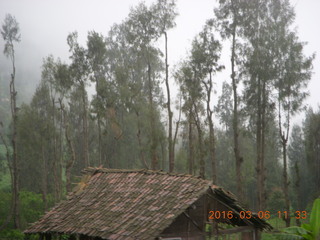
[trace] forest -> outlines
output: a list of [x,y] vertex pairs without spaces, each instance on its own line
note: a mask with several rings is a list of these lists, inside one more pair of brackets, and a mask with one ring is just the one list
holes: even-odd
[[[77,30],[65,37],[69,51],[69,61],[65,62],[55,55],[44,56],[41,68],[41,81],[28,101],[23,92],[25,83],[17,83],[16,73],[20,66],[16,64],[16,47],[23,38],[20,33],[19,20],[9,13],[2,19],[0,45],[10,67],[0,74],[0,239],[23,239],[23,230],[66,196],[81,179],[81,171],[89,166],[116,169],[148,169],[191,174],[206,179],[232,192],[246,206],[256,211],[267,210],[273,214],[270,223],[277,227],[301,226],[304,222],[294,217],[297,210],[311,212],[312,203],[320,195],[320,109],[306,107],[305,101],[309,94],[308,85],[312,76],[315,54],[306,55],[304,51],[306,43],[300,40],[295,25],[295,10],[288,0],[243,1],[237,0],[219,0],[218,6],[192,41],[188,55],[175,66],[168,65],[170,37],[170,32],[174,30],[179,10],[176,5],[176,0],[156,0],[150,6],[143,2],[131,8],[130,13],[122,22],[114,24],[105,36],[93,30],[88,32],[85,46],[79,43]],[[222,54],[225,47],[230,51],[227,62],[222,62]],[[285,211],[292,217],[279,219],[276,211]],[[227,65],[230,72],[227,79],[220,78],[219,73],[226,71]],[[298,124],[293,121],[296,115],[303,116],[303,121]],[[222,89],[216,89],[217,82],[222,82]],[[89,91],[88,85],[94,86],[94,91]],[[275,239],[265,235],[263,239]]]

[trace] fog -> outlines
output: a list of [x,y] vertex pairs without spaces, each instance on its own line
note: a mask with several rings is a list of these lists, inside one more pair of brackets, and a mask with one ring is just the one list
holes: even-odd
[[[126,18],[131,7],[136,5],[141,0],[122,0],[118,1],[104,0],[94,0],[90,1],[80,0],[70,0],[66,1],[58,0],[0,0],[0,19],[2,24],[7,12],[15,16],[20,25],[21,35],[21,42],[15,46],[16,50],[16,60],[18,91],[23,88],[22,98],[26,101],[30,100],[34,90],[41,78],[41,67],[43,58],[51,54],[56,58],[60,58],[64,61],[68,61],[69,52],[66,39],[69,32],[78,31],[79,35],[79,42],[84,45],[88,31],[94,30],[106,36],[113,23],[119,23]],[[171,68],[183,58],[190,47],[193,37],[200,31],[206,20],[213,16],[213,9],[217,2],[213,0],[180,0],[177,7],[179,14],[176,20],[177,27],[169,31],[169,63]],[[302,41],[309,42],[305,48],[307,55],[320,52],[320,29],[317,25],[320,21],[320,1],[314,0],[290,0],[297,13],[295,25]],[[314,62],[314,74],[309,86],[310,96],[305,103],[317,109],[320,100],[320,81],[319,83],[320,73],[319,55]],[[229,66],[229,53],[226,48],[222,62],[226,65],[226,69],[218,78],[216,88],[219,93],[221,82],[225,80],[230,81],[228,72]],[[0,53],[0,79],[8,78],[11,70],[9,61]],[[1,37],[0,46],[2,52],[4,43]],[[153,0],[146,0],[149,5]]]

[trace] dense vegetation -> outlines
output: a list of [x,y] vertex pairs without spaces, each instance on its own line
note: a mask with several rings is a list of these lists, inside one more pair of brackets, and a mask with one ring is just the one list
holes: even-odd
[[[10,76],[0,74],[0,217],[0,228],[23,229],[72,190],[72,183],[77,181],[82,169],[89,166],[113,168],[145,168],[194,174],[211,180],[215,183],[232,191],[248,206],[256,210],[268,210],[274,215],[279,210],[293,213],[297,210],[310,209],[310,205],[320,192],[320,110],[305,109],[303,102],[308,95],[307,85],[311,77],[313,56],[305,56],[303,49],[305,44],[299,40],[294,24],[295,13],[287,0],[220,1],[211,19],[204,23],[203,30],[194,38],[189,55],[174,68],[169,68],[167,44],[170,40],[169,30],[173,29],[178,11],[174,0],[159,0],[150,6],[141,3],[132,9],[125,21],[113,25],[106,37],[94,31],[88,32],[86,46],[79,45],[77,32],[70,33],[67,37],[71,62],[66,63],[51,54],[43,59],[41,80],[30,102],[23,102],[19,97],[23,89],[17,91],[15,87],[15,58],[14,46],[21,40],[18,23],[13,16],[7,15],[2,26],[4,53],[12,64]],[[223,84],[222,90],[216,88],[215,82],[223,81],[216,74],[231,64],[231,78]],[[222,47],[228,47],[231,51],[230,62],[220,62]],[[292,125],[292,116],[305,113],[305,119],[301,125]],[[93,95],[89,94],[87,85],[94,82],[95,90]],[[217,102],[212,100],[216,92],[220,92]],[[286,226],[294,222],[286,220]],[[222,46],[222,41],[230,43]]]

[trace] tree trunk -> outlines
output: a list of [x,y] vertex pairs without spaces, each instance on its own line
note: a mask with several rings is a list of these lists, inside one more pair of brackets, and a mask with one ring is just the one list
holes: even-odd
[[[217,181],[217,169],[216,165],[215,148],[215,142],[214,129],[212,120],[210,120],[209,123],[209,132],[210,150],[211,159],[212,169],[212,180],[215,185]],[[212,119],[212,116],[210,116],[210,119]]]
[[166,163],[166,151],[164,139],[162,139],[160,140],[161,154],[161,168],[159,169],[163,170],[165,169]]
[[173,142],[172,151],[172,155],[175,156],[175,148],[178,132],[181,119],[181,114],[182,110],[181,103],[181,98],[180,100],[179,115],[178,119],[176,123],[175,134],[174,132]]
[[[60,110],[60,118],[59,141],[59,148],[58,173],[59,186],[58,191],[58,197],[60,201],[62,198],[62,191],[63,185],[62,180],[63,182],[62,177],[63,162],[62,164],[63,158],[63,113],[61,109]],[[62,102],[62,99],[60,99],[58,100]]]
[[204,158],[203,141],[203,134],[202,132],[200,118],[199,119],[197,108],[195,103],[193,103],[194,109],[195,110],[193,116],[193,118],[195,122],[197,129],[198,134],[199,152],[199,157],[200,173],[199,171],[201,179],[205,179],[205,163]]
[[58,202],[59,201],[58,196],[58,187],[59,189],[58,182],[58,174],[57,170],[59,166],[57,165],[59,165],[57,161],[57,142],[55,130],[55,98],[54,98],[50,86],[50,92],[52,104],[52,119],[53,129],[54,129],[52,133],[53,147],[53,167],[54,185],[54,202]]
[[154,109],[153,100],[153,95],[152,91],[153,89],[151,75],[151,66],[149,62],[148,65],[148,72],[149,98],[150,114],[150,118],[151,138],[151,159],[152,157],[151,165],[151,169],[154,170],[158,169],[159,167],[159,163],[157,153],[157,143],[155,125]]
[[286,142],[284,138],[282,142],[283,154],[283,185],[285,201],[285,208],[288,214],[288,216],[286,219],[285,217],[286,227],[290,227],[290,205],[289,192],[288,188],[289,186],[287,170],[287,140]]
[[199,150],[199,160],[200,170],[199,174],[202,179],[205,179],[205,163],[204,159],[203,142],[203,135],[202,130],[200,124],[201,123],[196,124],[198,134]]
[[42,162],[42,198],[44,205],[44,212],[46,212],[48,207],[47,204],[47,185],[48,187],[47,180],[47,163],[46,159],[45,154],[43,143],[43,139],[41,140],[41,144]]
[[99,153],[98,158],[98,165],[101,166],[102,164],[102,146],[101,146],[102,144],[101,123],[100,115],[98,113],[98,120],[97,118],[98,124],[98,155]]
[[88,130],[87,105],[87,96],[84,83],[82,81],[81,83],[82,95],[83,113],[82,119],[83,121],[83,142],[84,160],[84,166],[85,168],[89,166],[89,155],[88,136]]
[[139,113],[137,110],[135,111],[137,118],[137,126],[138,124],[137,137],[139,146],[140,158],[141,162],[147,170],[148,169],[149,169],[148,165],[145,159],[144,152],[142,148],[141,131],[140,120]]
[[[265,182],[266,178],[265,171],[265,166],[264,162],[265,156],[265,143],[266,121],[266,84],[264,79],[263,81],[258,75],[258,91],[257,102],[258,108],[256,137],[257,135],[257,172],[258,198],[258,202],[257,211],[264,211],[266,206],[266,201]],[[261,81],[263,82],[261,85]]]
[[[97,115],[98,131],[98,165],[101,166],[102,164],[102,142],[101,125],[101,116],[99,111],[98,109]],[[97,95],[98,95],[100,87],[99,86],[99,81],[100,81],[98,76],[96,75],[95,74],[96,82],[96,89]]]
[[189,174],[194,174],[194,152],[193,139],[193,135],[192,118],[192,110],[190,109],[189,115],[189,119],[188,123],[189,127],[188,136],[189,154],[189,170]]
[[280,140],[282,145],[283,165],[283,188],[285,204],[285,209],[288,213],[288,217],[284,219],[285,223],[286,223],[286,227],[290,227],[290,208],[289,189],[288,172],[287,167],[288,169],[287,158],[287,144],[289,135],[290,117],[290,106],[288,110],[287,122],[286,133],[282,130],[281,109],[281,100],[280,95],[279,93],[278,100],[278,114],[279,132]]
[[261,168],[260,166],[261,172],[261,209],[263,212],[266,208],[266,194],[265,183],[266,179],[265,162],[265,154],[266,144],[265,146],[266,130],[267,126],[266,121],[266,108],[267,104],[266,85],[266,81],[264,78],[262,88],[262,108],[261,127]]
[[209,83],[205,85],[207,92],[207,118],[209,126],[209,146],[211,163],[212,171],[212,182],[216,184],[217,179],[216,168],[215,149],[215,143],[214,128],[212,116],[213,114],[213,110],[211,110],[210,106],[212,87],[212,73],[210,70],[209,77]]
[[17,112],[16,99],[17,93],[15,89],[15,68],[14,51],[12,54],[13,73],[11,74],[10,91],[10,96],[11,110],[13,121],[12,126],[13,130],[12,139],[13,163],[12,162],[13,183],[13,212],[14,228],[19,230],[20,226],[20,211],[19,190],[19,161],[17,153],[17,118],[18,120]]
[[169,172],[173,172],[174,170],[174,152],[173,148],[174,148],[173,144],[172,133],[172,122],[173,114],[171,110],[170,88],[169,84],[168,63],[167,41],[167,34],[168,33],[164,32],[165,40],[165,57],[166,79],[165,79],[167,94],[167,102],[168,120],[169,124],[168,133],[168,150],[169,168]]
[[71,192],[72,188],[71,183],[71,171],[76,160],[76,156],[74,148],[74,145],[71,137],[69,134],[69,126],[67,118],[67,114],[65,110],[63,108],[64,117],[64,121],[65,135],[70,154],[70,158],[68,162],[66,164],[66,190],[67,192]]
[[262,182],[262,174],[261,155],[261,130],[262,132],[261,125],[261,90],[260,77],[258,77],[258,85],[257,104],[257,114],[256,133],[256,144],[257,164],[256,168],[257,174],[257,197],[258,203],[256,209],[256,211],[263,211],[262,206],[262,193],[263,189]]
[[[295,189],[297,205],[297,209],[300,211],[302,210],[301,203],[300,186],[300,173],[298,163],[297,161],[295,164],[296,181],[295,184]],[[301,226],[301,222],[299,218],[296,218],[296,222],[297,226]]]
[[244,195],[242,185],[242,165],[243,159],[241,156],[239,145],[239,134],[238,123],[239,125],[238,116],[238,101],[237,86],[237,82],[235,78],[235,57],[236,35],[236,18],[234,14],[234,19],[232,33],[232,39],[231,60],[231,72],[232,70],[231,77],[232,81],[233,97],[233,124],[234,146],[234,151],[236,167],[236,173],[237,191],[237,195],[240,201],[244,202]]
[[[5,140],[1,132],[0,133],[0,137],[5,147],[6,151],[6,155],[7,163],[9,167],[10,177],[10,178],[13,183],[13,168],[10,159],[10,153],[8,145]],[[13,216],[14,197],[14,196],[13,193],[12,195],[11,199],[11,204],[9,213],[8,213],[7,217],[0,227],[0,231],[4,230],[10,222]],[[11,184],[11,191],[12,193],[14,192],[13,188],[13,184]]]

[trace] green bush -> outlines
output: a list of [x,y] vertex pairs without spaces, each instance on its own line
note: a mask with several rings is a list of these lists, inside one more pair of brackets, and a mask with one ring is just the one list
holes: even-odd
[[21,223],[23,228],[27,227],[29,223],[32,223],[36,221],[40,218],[40,216],[44,214],[44,203],[43,203],[41,194],[37,194],[30,192],[26,191],[22,191],[21,193],[20,191],[21,214]]
[[282,230],[282,233],[278,234],[277,236],[279,240],[292,240],[296,239],[307,240],[312,240],[319,239],[320,235],[320,197],[313,202],[313,205],[309,221],[309,223],[305,223],[300,226],[302,227],[295,226],[289,227]]
[[24,235],[20,230],[12,229],[7,229],[5,230],[0,232],[0,240],[4,240],[8,239],[13,240],[22,240],[24,239]]
[[271,191],[270,195],[267,202],[268,208],[269,211],[273,213],[277,213],[277,211],[283,211],[285,210],[285,206],[284,195],[283,190],[280,188],[273,188]]
[[[24,230],[29,224],[34,222],[38,220],[44,213],[44,204],[42,199],[42,195],[31,192],[25,191],[20,191],[20,214],[21,226]],[[11,203],[11,193],[4,191],[0,191],[0,226],[4,222],[10,211]],[[53,205],[53,200],[51,195],[48,195],[47,200],[48,198],[48,205],[49,207]],[[12,223],[8,224],[8,228],[12,228]]]
[[7,217],[10,211],[11,203],[11,193],[3,191],[0,191],[0,226],[6,219],[6,215]]

